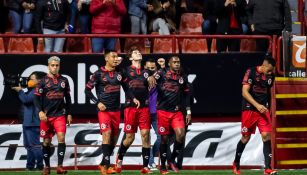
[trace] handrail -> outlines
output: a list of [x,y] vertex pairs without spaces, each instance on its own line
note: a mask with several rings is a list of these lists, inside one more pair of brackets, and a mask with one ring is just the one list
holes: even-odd
[[278,74],[283,75],[284,75],[285,72],[284,71],[282,68],[283,67],[279,65],[281,65],[281,51],[280,53],[281,43],[282,37],[279,37],[277,40],[277,54],[276,58],[277,70]]

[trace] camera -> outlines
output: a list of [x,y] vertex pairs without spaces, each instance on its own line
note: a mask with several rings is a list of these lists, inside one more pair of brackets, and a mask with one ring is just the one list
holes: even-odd
[[4,80],[3,84],[8,86],[15,87],[20,85],[22,87],[27,87],[28,85],[28,78],[26,77],[22,77],[18,74],[19,75],[9,74],[4,78]]

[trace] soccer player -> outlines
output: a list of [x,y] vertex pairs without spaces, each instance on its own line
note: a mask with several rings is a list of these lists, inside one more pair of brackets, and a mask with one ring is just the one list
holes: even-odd
[[133,103],[131,98],[127,97],[126,98],[124,113],[125,123],[124,128],[124,132],[126,133],[126,137],[122,142],[120,147],[118,151],[116,162],[116,169],[118,173],[120,173],[124,156],[130,146],[133,142],[135,138],[135,133],[137,132],[137,128],[139,127],[141,136],[142,143],[142,147],[143,167],[140,172],[143,174],[150,174],[152,173],[148,167],[149,160],[150,156],[150,130],[151,126],[150,115],[148,105],[148,98],[149,94],[148,87],[148,83],[149,71],[143,70],[141,66],[142,55],[136,46],[130,48],[128,54],[131,65],[123,70],[124,76],[126,77],[124,81],[135,97],[135,98],[140,100],[140,106],[138,107]]
[[179,172],[178,168],[175,165],[175,160],[178,155],[182,150],[183,146],[185,131],[185,126],[184,117],[181,111],[181,101],[180,103],[182,93],[186,93],[185,97],[187,114],[185,118],[187,125],[191,120],[190,99],[188,83],[187,76],[182,73],[181,68],[180,58],[176,56],[172,56],[168,62],[169,68],[162,70],[162,69],[153,75],[157,80],[157,86],[158,94],[157,105],[158,127],[158,131],[161,136],[160,153],[161,161],[160,174],[168,174],[169,172],[166,168],[166,164],[168,144],[168,135],[170,132],[170,126],[174,131],[176,136],[175,140],[174,147],[169,164],[172,170],[176,172]]
[[70,108],[71,104],[70,88],[68,79],[59,74],[60,66],[60,58],[56,56],[53,56],[48,59],[48,68],[49,72],[38,84],[36,88],[35,94],[36,96],[35,100],[35,104],[38,109],[39,113],[39,117],[41,121],[40,126],[40,134],[43,139],[43,154],[45,163],[45,167],[43,170],[43,175],[47,175],[50,174],[50,162],[51,150],[50,146],[53,135],[56,133],[58,141],[58,166],[56,170],[57,174],[65,174],[68,172],[63,169],[63,161],[65,153],[66,147],[65,141],[66,127],[66,122],[70,125],[72,121],[72,117]]
[[235,157],[233,164],[233,174],[240,174],[240,159],[246,145],[250,139],[251,134],[255,133],[256,128],[257,126],[262,136],[263,146],[263,151],[265,162],[265,167],[264,174],[266,175],[277,174],[277,171],[271,169],[271,163],[271,139],[270,137],[272,129],[272,125],[271,121],[269,108],[270,92],[270,88],[272,87],[274,80],[274,76],[273,72],[275,65],[275,61],[271,56],[267,55],[264,59],[262,65],[250,68],[246,72],[242,84],[243,84],[242,91],[243,100],[242,103],[242,121],[241,130],[242,136],[240,141],[238,142]]
[[[154,161],[154,159],[155,155],[159,152],[159,148],[161,140],[161,136],[158,134],[157,123],[157,112],[156,108],[157,104],[157,89],[158,88],[154,87],[150,89],[149,94],[149,98],[148,102],[151,120],[151,125],[157,137],[151,149],[149,162],[149,166],[148,167],[152,170],[157,170],[157,167]],[[157,67],[155,61],[156,60],[150,59],[146,61],[145,64],[144,68],[153,73],[157,71]]]
[[[102,146],[103,157],[99,167],[101,174],[113,174],[117,172],[110,166],[110,156],[112,153],[116,143],[118,136],[119,132],[120,114],[120,86],[122,85],[128,97],[132,99],[131,103],[135,103],[138,108],[140,102],[134,98],[132,93],[128,90],[123,82],[124,78],[122,73],[117,71],[115,69],[118,64],[118,56],[116,52],[107,50],[105,52],[105,59],[106,63],[105,66],[100,67],[97,71],[92,74],[86,86],[85,92],[87,97],[91,100],[97,105],[98,113],[98,117],[100,129],[102,136]],[[97,99],[91,91],[95,87]]]

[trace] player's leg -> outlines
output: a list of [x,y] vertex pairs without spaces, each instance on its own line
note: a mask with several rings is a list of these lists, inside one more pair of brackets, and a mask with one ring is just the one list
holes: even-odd
[[142,143],[142,150],[143,164],[143,168],[141,169],[141,173],[144,174],[151,174],[152,172],[148,167],[150,155],[150,135],[151,121],[150,117],[149,108],[147,107],[142,108],[138,109],[139,113],[138,121],[139,125]]
[[247,110],[242,112],[241,121],[241,132],[242,136],[240,140],[237,145],[234,162],[233,163],[233,173],[236,174],[240,174],[240,160],[243,152],[245,148],[247,143],[249,142],[251,134],[255,132],[257,119],[256,117],[252,117],[254,116],[256,112]]
[[67,171],[63,169],[63,163],[65,155],[66,149],[65,137],[66,131],[66,117],[64,116],[59,116],[61,117],[56,117],[53,123],[53,126],[55,130],[57,136],[58,144],[58,149],[57,153],[58,157],[58,161],[57,174],[66,174],[67,172]]
[[267,175],[273,174],[277,174],[277,172],[276,170],[272,170],[271,163],[272,152],[271,145],[271,137],[272,125],[271,121],[270,114],[268,111],[266,114],[259,114],[258,127],[261,134],[262,139],[263,143],[263,151],[265,162],[265,167],[264,174],[269,174]]
[[185,126],[184,119],[183,115],[181,111],[177,111],[179,112],[175,112],[173,116],[171,121],[171,125],[175,133],[174,147],[172,152],[171,157],[169,164],[172,170],[176,172],[179,172],[179,170],[175,165],[175,160],[177,157],[182,151],[185,135]]
[[158,127],[158,132],[160,136],[161,134],[160,152],[160,158],[161,162],[160,169],[160,174],[168,174],[169,172],[167,171],[166,164],[167,158],[168,140],[168,135],[170,131],[169,132],[170,121],[169,119],[171,115],[171,113],[166,111],[160,110],[157,111]]
[[48,117],[48,121],[45,122],[41,121],[40,124],[40,135],[43,139],[42,149],[44,162],[45,162],[45,166],[42,173],[44,175],[49,175],[50,173],[50,163],[51,149],[50,144],[51,146],[52,136],[54,135],[53,130],[54,130],[52,126],[52,125],[49,124],[53,121],[49,118]]

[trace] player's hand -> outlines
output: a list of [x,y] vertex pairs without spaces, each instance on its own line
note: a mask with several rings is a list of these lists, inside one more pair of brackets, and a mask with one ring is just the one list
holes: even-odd
[[100,111],[105,111],[106,109],[106,107],[103,103],[99,102],[97,106]]
[[226,0],[224,4],[225,8],[226,7],[233,2],[231,1],[233,0]]
[[268,110],[265,106],[261,105],[259,105],[256,107],[259,112],[263,114],[264,113],[268,112]]
[[21,86],[15,86],[17,87],[13,87],[11,88],[17,92],[20,92],[18,91],[22,90]]
[[137,109],[138,107],[139,109],[140,105],[139,99],[138,101],[135,97],[133,100],[133,101],[136,105]]
[[150,89],[156,86],[157,83],[155,78],[153,77],[155,76],[149,76],[147,79],[149,85],[149,89]]
[[154,7],[150,4],[147,4],[147,11],[153,11]]
[[254,32],[255,31],[255,27],[253,23],[251,26],[251,31]]
[[39,117],[41,121],[46,122],[47,122],[47,118],[46,114],[42,111],[39,112]]
[[191,114],[187,114],[186,117],[186,125],[189,125],[191,122]]
[[67,124],[69,127],[72,122],[74,120],[72,119],[72,115],[67,115]]
[[82,2],[79,0],[77,4],[77,7],[80,12],[82,9]]

